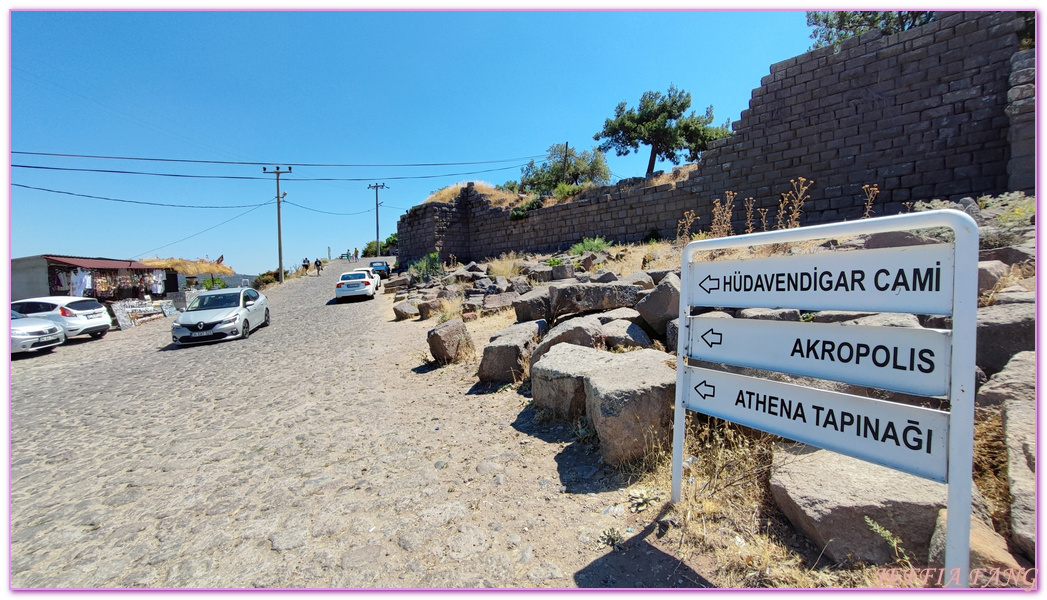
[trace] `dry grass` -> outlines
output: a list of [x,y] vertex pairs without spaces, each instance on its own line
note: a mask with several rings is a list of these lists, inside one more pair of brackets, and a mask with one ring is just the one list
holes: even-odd
[[974,457],[973,480],[988,505],[993,526],[997,533],[1005,537],[1009,535],[1010,527],[1010,511],[1011,499],[1007,474],[1008,456],[1001,413],[999,409],[982,409],[976,411],[974,443]]
[[440,324],[457,318],[461,318],[463,305],[463,298],[441,299],[439,308],[437,312],[437,319]]
[[520,275],[521,271],[520,263],[521,259],[514,251],[508,253],[504,253],[496,259],[488,259],[488,276],[503,276],[507,278]]
[[996,300],[995,296],[1001,291],[1005,289],[1016,285],[1020,285],[1029,291],[1035,290],[1026,282],[1035,277],[1035,265],[1029,262],[1011,265],[1009,272],[998,281],[994,287],[982,293],[979,298],[979,307],[994,305]]
[[719,198],[714,199],[712,211],[712,221],[710,229],[710,233],[711,237],[716,238],[728,237],[734,235],[732,224],[732,217],[736,193],[732,191],[725,191],[725,199],[722,204]]
[[667,183],[673,183],[685,180],[690,176],[691,172],[695,171],[698,167],[698,163],[689,163],[673,169],[669,173],[664,173],[645,182],[644,186],[655,186]]
[[[518,194],[496,189],[494,185],[481,181],[474,181],[474,189],[480,194],[484,195],[490,202],[492,206],[511,208],[522,202]],[[423,203],[452,203],[459,195],[462,188],[466,187],[467,182],[459,182],[433,192]]]

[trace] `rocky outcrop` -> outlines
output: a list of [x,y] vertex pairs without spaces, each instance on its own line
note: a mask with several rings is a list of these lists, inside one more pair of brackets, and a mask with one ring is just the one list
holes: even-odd
[[976,398],[976,405],[984,407],[1001,405],[1009,399],[1019,399],[1032,404],[1035,400],[1036,378],[1036,357],[1034,352],[1025,351],[1014,355],[1001,371],[992,376],[986,383],[979,388]]
[[631,307],[637,304],[637,290],[635,286],[619,283],[603,284],[589,283],[559,284],[555,283],[548,288],[551,313],[554,321],[564,315],[586,313],[613,309],[621,307]]
[[477,374],[480,381],[502,383],[521,381],[528,375],[531,355],[540,337],[548,329],[544,320],[515,324],[494,334],[483,351],[483,355]]
[[417,307],[418,300],[405,300],[393,306],[393,310],[396,320],[403,320],[412,319],[419,316],[420,313]]
[[891,548],[865,521],[866,516],[900,538],[906,551],[915,556],[927,557],[939,509],[946,507],[947,487],[943,484],[832,452],[802,445],[789,445],[775,449],[770,486],[774,500],[792,524],[800,530],[833,561],[857,560],[872,564],[888,564],[897,560]]
[[637,286],[643,289],[653,289],[655,284],[651,276],[643,271],[636,271],[619,279],[619,283]]
[[668,366],[666,354],[655,350],[644,349],[616,355],[613,367],[591,373],[585,378],[586,414],[600,439],[600,453],[605,463],[618,465],[636,460],[653,450],[664,447],[669,442],[675,396],[676,371]]
[[560,344],[551,348],[544,356],[532,363],[531,370],[531,395],[536,407],[546,410],[553,416],[561,419],[572,420],[583,415],[585,411],[585,391],[584,380],[591,372],[611,368],[616,355],[592,348],[569,344]]
[[652,340],[640,326],[628,320],[613,320],[602,324],[602,330],[606,346],[611,349],[650,348],[653,344]]
[[517,321],[551,320],[548,288],[538,288],[524,294],[513,301],[513,308],[516,314]]
[[453,319],[439,325],[427,333],[427,340],[431,354],[436,361],[442,364],[456,362],[475,350],[474,345],[464,323],[461,319]]
[[666,322],[679,317],[679,308],[681,292],[681,280],[673,273],[668,273],[663,276],[659,284],[645,297],[635,304],[635,308],[655,332],[660,336],[666,336]]
[[1035,305],[1027,303],[1013,303],[1011,304],[997,304],[978,309],[976,342],[977,348],[976,364],[989,375],[999,372],[1013,356],[1019,352],[1035,350]]
[[542,356],[546,352],[555,345],[563,343],[572,344],[593,348],[603,348],[604,344],[603,330],[599,320],[591,316],[584,316],[571,319],[558,324],[550,329],[534,351],[532,355],[532,361],[537,362]]
[[[1024,394],[1007,398],[1003,405],[1003,417],[1004,433],[1008,459],[1007,474],[1010,493],[1012,497],[1011,510],[1011,539],[1015,548],[1029,560],[1035,560],[1036,500],[1036,418],[1035,395]],[[1018,359],[1025,362],[1027,358]]]

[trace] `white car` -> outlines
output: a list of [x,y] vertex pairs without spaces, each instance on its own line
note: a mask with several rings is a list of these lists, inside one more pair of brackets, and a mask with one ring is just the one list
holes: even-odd
[[50,320],[26,316],[13,310],[11,310],[11,353],[42,351],[49,351],[66,340],[65,333],[61,326]]
[[353,269],[353,271],[360,271],[365,272],[371,277],[376,289],[381,289],[382,285],[382,280],[378,273],[369,267],[361,267]]
[[252,288],[232,288],[206,291],[197,296],[175,320],[172,325],[172,342],[181,345],[217,341],[236,338],[247,339],[253,329],[267,326],[271,323],[267,297]]
[[103,338],[112,326],[112,320],[106,307],[93,298],[69,296],[53,296],[25,299],[12,302],[11,309],[26,316],[47,319],[56,323],[63,329],[67,339],[80,335],[90,335],[93,339]]
[[365,296],[374,299],[376,291],[376,286],[371,275],[361,270],[357,270],[341,274],[335,288],[335,301],[340,302],[345,298],[357,296]]

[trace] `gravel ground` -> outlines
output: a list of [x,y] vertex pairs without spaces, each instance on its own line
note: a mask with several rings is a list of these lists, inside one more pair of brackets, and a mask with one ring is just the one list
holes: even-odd
[[[337,305],[331,298],[336,279],[351,264],[335,259],[321,275],[290,280],[267,290],[273,322],[247,339],[178,349],[170,345],[170,317],[94,340],[77,337],[49,354],[13,357],[11,367],[11,588],[454,588],[694,587],[710,585],[698,572],[710,569],[699,557],[677,557],[678,535],[663,535],[651,512],[632,513],[619,476],[584,446],[567,426],[534,422],[527,398],[514,389],[492,390],[476,385],[477,356],[464,364],[438,367],[425,364],[425,334],[436,322],[393,322],[391,295]],[[625,541],[617,551],[599,544],[608,528],[620,531]],[[469,325],[477,342],[485,342],[485,319]]]

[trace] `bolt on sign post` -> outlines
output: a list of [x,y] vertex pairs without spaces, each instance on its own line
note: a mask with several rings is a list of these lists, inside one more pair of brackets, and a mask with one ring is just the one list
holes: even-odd
[[[681,501],[686,410],[693,410],[787,438],[948,484],[948,509],[945,566],[951,582],[965,587],[968,577],[974,422],[974,384],[977,295],[978,227],[971,217],[958,210],[939,210],[698,241],[689,244],[683,249],[672,470],[672,503]],[[926,228],[947,226],[956,234],[954,243],[699,262],[698,252]],[[952,330],[720,319],[691,316],[691,306],[892,312],[952,316]],[[720,363],[948,399],[948,412],[726,372],[693,365],[689,361]]]

